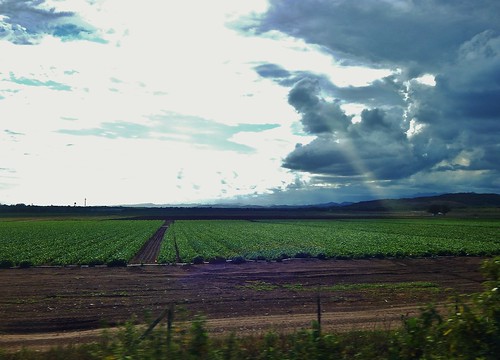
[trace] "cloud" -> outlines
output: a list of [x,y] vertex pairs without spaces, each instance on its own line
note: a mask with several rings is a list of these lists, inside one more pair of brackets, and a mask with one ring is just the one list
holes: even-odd
[[313,140],[298,146],[282,160],[284,168],[312,174],[312,185],[352,187],[363,186],[401,192],[406,188],[418,192],[418,180],[426,187],[434,180],[434,188],[446,189],[446,176],[451,178],[448,191],[465,188],[472,183],[480,189],[497,190],[498,165],[500,121],[500,27],[496,18],[500,11],[500,5],[497,1],[459,2],[437,1],[331,1],[293,2],[273,0],[267,12],[245,29],[263,37],[277,32],[322,47],[342,69],[353,65],[370,68],[390,68],[393,73],[363,85],[335,85],[335,77],[308,71],[292,71],[275,64],[265,64],[255,69],[258,74],[289,88],[288,101],[300,116],[300,123],[305,134],[315,136]]
[[345,131],[351,122],[351,118],[347,117],[337,102],[327,102],[319,97],[320,90],[318,81],[306,78],[298,82],[292,89],[289,94],[288,101],[302,116],[301,121],[305,131],[311,134],[333,133],[337,131]]
[[[343,200],[367,198],[375,187],[384,191],[441,192],[448,185],[454,189],[498,189],[499,168],[500,26],[497,20],[499,1],[372,0],[296,1],[272,0],[244,4],[226,0],[217,5],[192,1],[177,3],[153,0],[139,12],[137,3],[120,1],[0,0],[0,51],[4,55],[0,75],[0,113],[4,127],[0,132],[1,167],[17,170],[17,189],[0,195],[15,202],[41,195],[37,174],[43,174],[55,197],[64,183],[90,183],[101,189],[100,180],[90,174],[101,173],[108,179],[106,189],[113,189],[123,180],[119,193],[130,193],[129,188],[147,188],[150,197],[130,201],[153,201],[165,188],[165,183],[180,194],[165,191],[164,200],[174,196],[179,201],[236,196],[266,196],[314,203],[323,196],[337,196]],[[169,163],[150,187],[151,165],[143,160],[166,155]],[[112,198],[103,190],[108,203],[123,203],[118,193]],[[70,189],[60,199],[73,196]],[[242,20],[239,15],[253,13]],[[137,198],[146,196],[133,192]]]
[[403,1],[386,1],[374,2],[369,0],[355,1],[340,0],[336,1],[325,1],[291,2],[284,0],[273,0],[268,12],[262,17],[260,23],[253,30],[260,33],[277,30],[312,43],[321,45],[326,47],[345,62],[369,62],[377,67],[383,64],[412,64],[413,71],[420,72],[424,67],[427,71],[453,59],[455,49],[462,44],[463,38],[470,38],[486,28],[498,28],[497,16],[500,11],[500,4],[494,0],[482,0],[472,3],[465,1],[445,1],[431,0],[423,2]]
[[255,71],[261,76],[265,78],[271,78],[275,79],[286,78],[290,77],[290,72],[286,70],[280,66],[275,64],[265,63],[267,64],[262,64],[255,67]]
[[[407,129],[402,121],[402,114],[397,111],[388,112],[380,109],[364,110],[361,115],[361,122],[355,123],[340,109],[336,102],[330,102],[318,97],[318,90],[306,79],[296,85],[290,92],[289,101],[302,115],[301,121],[306,132],[313,135],[318,135],[313,141],[305,145],[298,145],[295,150],[285,158],[283,166],[290,169],[310,172],[310,173],[335,176],[337,181],[342,178],[349,177],[360,180],[384,180],[401,178],[421,169],[423,162],[413,151],[406,134]],[[301,95],[298,102],[296,97],[298,90]]]
[[[411,133],[408,118],[402,107],[393,107],[366,109],[362,111],[359,122],[354,122],[339,106],[337,100],[328,101],[321,97],[317,81],[304,78],[289,91],[289,102],[300,114],[304,132],[317,137],[305,146],[300,144],[284,159],[283,166],[289,169],[312,173],[325,181],[340,184],[368,181],[394,181],[410,177],[421,171],[465,170],[491,170],[499,168],[492,161],[499,148],[496,140],[481,128],[477,128],[469,117],[454,120],[461,125],[457,128],[449,125],[452,120],[438,111],[444,107],[427,101],[427,109],[423,112],[429,119],[420,119],[418,115],[422,113],[421,106],[417,106],[415,117],[424,126]],[[436,99],[435,93],[441,90],[422,86],[420,92],[430,99]],[[462,156],[461,163],[457,157]]]
[[235,126],[231,126],[222,124],[198,117],[172,113],[165,113],[165,114],[150,116],[150,121],[147,123],[117,122],[103,122],[99,127],[79,129],[62,129],[58,130],[59,133],[77,136],[88,136],[101,137],[111,139],[153,139],[167,141],[185,142],[191,144],[196,147],[235,151],[246,153],[250,153],[255,150],[250,146],[234,142],[231,139],[234,135],[240,133],[262,131],[275,128],[279,125],[273,124],[243,124]]
[[375,81],[368,85],[362,86],[332,87],[332,95],[346,103],[359,103],[369,107],[388,106],[406,106],[401,94],[404,88],[402,83],[398,80],[396,76],[392,75]]
[[70,91],[71,87],[65,84],[60,83],[52,80],[42,81],[36,79],[21,77],[16,77],[11,71],[9,81],[16,84],[30,86],[41,86],[49,88],[53,90],[64,91]]
[[85,39],[100,42],[105,41],[96,35],[96,29],[85,21],[74,12],[66,11],[58,11],[54,8],[47,7],[45,0],[2,0],[0,3],[0,39],[5,39],[15,44],[29,45],[38,43],[44,36],[49,35],[60,38],[64,40]]

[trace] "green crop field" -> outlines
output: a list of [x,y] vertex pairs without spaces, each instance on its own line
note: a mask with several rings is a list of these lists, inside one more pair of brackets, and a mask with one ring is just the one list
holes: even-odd
[[57,265],[80,264],[103,264],[118,260],[127,261],[131,259],[143,245],[163,223],[162,221],[92,220],[63,220],[58,221],[8,221],[0,222],[0,260],[4,267],[15,265]]
[[[276,260],[291,257],[349,258],[438,256],[443,255],[500,255],[500,220],[434,219],[285,220],[244,221],[240,220],[187,220],[174,222],[166,233],[158,259],[160,263],[190,262],[194,260],[235,259],[249,259]],[[31,265],[107,264],[117,260],[128,262],[162,224],[162,221],[106,220],[57,220],[51,221],[0,221],[0,267]]]
[[313,220],[264,221],[214,220],[196,220],[176,221],[170,228],[162,245],[159,262],[168,263],[176,261],[176,242],[179,256],[182,261],[189,262],[196,258],[207,260],[222,258],[265,259],[269,260],[290,257],[351,258],[436,256],[443,255],[489,255],[500,254],[500,220],[473,220],[439,219],[425,219]]

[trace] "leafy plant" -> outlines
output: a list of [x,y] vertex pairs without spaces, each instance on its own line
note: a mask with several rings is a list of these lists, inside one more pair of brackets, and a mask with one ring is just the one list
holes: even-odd
[[316,220],[258,221],[226,220],[192,220],[176,221],[167,232],[160,254],[160,263],[175,263],[178,256],[184,259],[194,259],[198,257],[209,259],[220,257],[230,259],[239,257],[249,260],[271,260],[280,261],[291,257],[304,258],[313,257],[321,259],[331,258],[336,259],[438,256],[451,255],[487,255],[500,254],[500,242],[497,241],[500,224],[499,220],[463,220],[440,218],[424,219]]

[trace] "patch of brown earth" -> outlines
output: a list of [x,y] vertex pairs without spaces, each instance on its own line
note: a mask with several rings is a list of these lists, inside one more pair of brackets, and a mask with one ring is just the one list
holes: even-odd
[[[272,330],[289,331],[308,327],[316,317],[318,289],[320,294],[323,326],[328,329],[342,331],[355,329],[392,328],[399,326],[401,315],[416,314],[419,308],[429,303],[444,303],[454,294],[465,294],[482,291],[480,267],[485,258],[465,257],[444,257],[427,259],[317,260],[293,260],[280,262],[255,262],[236,265],[231,263],[176,266],[131,266],[124,268],[90,267],[8,269],[0,270],[0,347],[14,349],[23,346],[42,348],[47,346],[83,343],[95,340],[103,326],[117,326],[135,316],[140,320],[157,316],[165,308],[175,303],[176,321],[190,321],[197,313],[207,317],[207,326],[213,334],[224,334],[234,331],[245,334]],[[336,289],[331,287],[340,284],[375,284],[393,283],[394,287],[375,288],[369,287]],[[397,283],[426,282],[436,285],[428,288],[416,286],[400,288]]]
[[155,264],[157,261],[160,252],[161,246],[165,233],[172,222],[173,221],[167,220],[164,223],[155,233],[143,246],[130,262],[132,264]]

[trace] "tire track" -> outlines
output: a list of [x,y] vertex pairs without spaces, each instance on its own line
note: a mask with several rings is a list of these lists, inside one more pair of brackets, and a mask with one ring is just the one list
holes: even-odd
[[164,223],[155,233],[143,246],[139,251],[129,263],[132,264],[156,264],[160,252],[161,246],[165,233],[172,222],[171,220],[166,220]]
[[[311,329],[311,323],[315,318],[315,313],[301,313],[303,314],[271,315],[266,316],[258,315],[239,317],[217,318],[209,318],[205,320],[205,326],[210,336],[227,336],[232,333],[236,333],[240,336],[262,335],[269,332],[290,333],[303,329]],[[375,309],[355,311],[327,312],[322,313],[322,328],[327,331],[336,333],[365,330],[395,330],[402,326],[401,316],[417,316],[420,312],[421,306],[417,305],[389,307]],[[25,347],[34,350],[46,351],[55,346],[74,346],[97,341],[102,338],[104,329],[92,329],[90,330],[21,334],[8,334],[0,336],[0,346],[9,351],[18,351]],[[191,325],[188,320],[173,323],[180,328],[187,328]],[[115,334],[122,328],[118,327],[106,328],[107,333]],[[444,305],[439,303],[437,309],[443,311]],[[143,331],[142,327],[138,325],[138,330]]]

